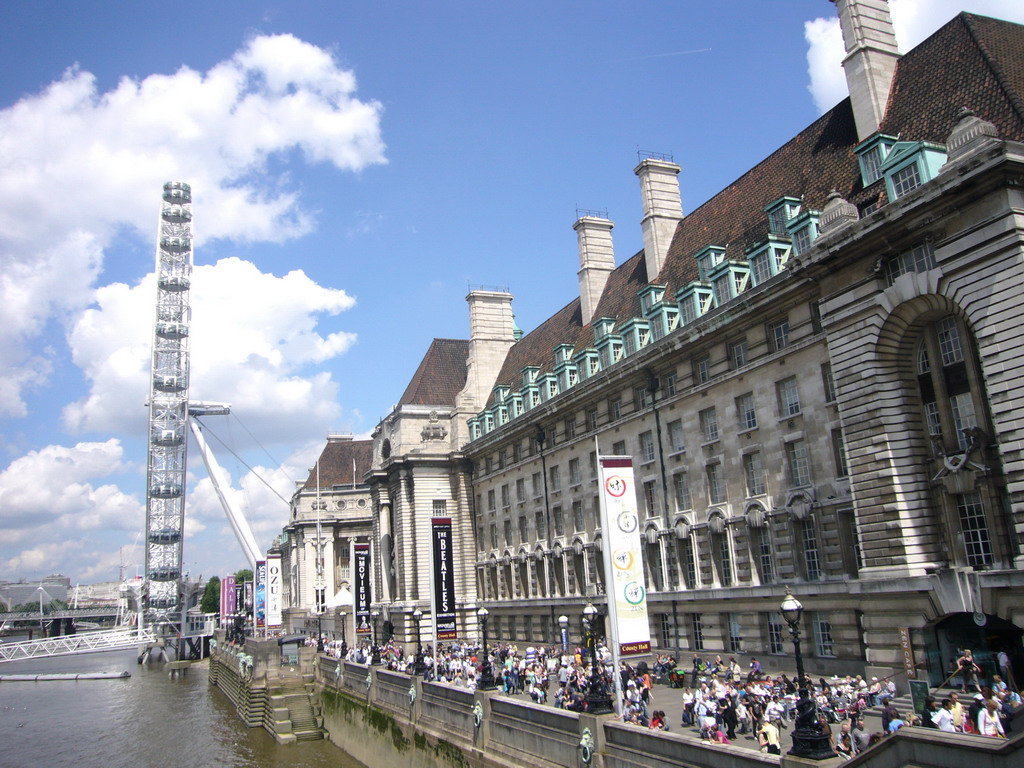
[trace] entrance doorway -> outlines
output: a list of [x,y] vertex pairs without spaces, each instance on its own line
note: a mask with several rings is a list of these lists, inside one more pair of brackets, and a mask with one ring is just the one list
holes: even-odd
[[[1009,656],[1015,673],[1019,676],[1024,668],[1024,649],[1022,645],[1024,630],[1004,619],[988,614],[956,613],[939,620],[925,631],[927,663],[929,684],[933,687],[941,685],[954,672],[956,659],[960,657],[965,649],[971,649],[975,660],[982,669],[979,679],[981,685],[990,685],[993,674],[1000,674],[996,655],[1004,649]],[[959,687],[962,683],[959,675],[955,675],[946,683],[946,687]]]

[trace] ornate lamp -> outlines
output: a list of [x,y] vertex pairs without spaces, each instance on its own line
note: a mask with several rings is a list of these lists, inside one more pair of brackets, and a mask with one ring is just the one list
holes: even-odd
[[791,593],[787,585],[785,597],[780,607],[781,614],[789,626],[791,636],[794,644],[797,675],[798,696],[796,721],[792,737],[793,746],[789,753],[795,757],[820,760],[837,756],[829,743],[829,735],[818,719],[815,702],[810,698],[807,687],[801,650],[799,626],[804,607]]
[[492,690],[496,687],[489,655],[487,636],[487,624],[489,613],[485,607],[480,607],[477,612],[478,619],[482,630],[483,653],[480,676],[478,681],[477,688],[481,690]]
[[413,669],[413,674],[423,676],[426,670],[423,658],[420,627],[423,613],[420,609],[416,609],[412,615],[415,625],[416,640],[417,646]]
[[591,676],[588,688],[587,699],[587,711],[591,714],[606,714],[613,711],[611,701],[601,668],[598,661],[596,644],[597,640],[596,620],[599,612],[589,601],[583,610],[583,622],[591,655]]
[[563,654],[567,653],[568,639],[568,628],[569,620],[567,616],[561,614],[557,620],[560,627],[561,642]]
[[379,610],[375,609],[371,611],[372,627],[372,646],[371,665],[379,665],[381,662],[379,648],[377,642],[377,624],[380,614]]

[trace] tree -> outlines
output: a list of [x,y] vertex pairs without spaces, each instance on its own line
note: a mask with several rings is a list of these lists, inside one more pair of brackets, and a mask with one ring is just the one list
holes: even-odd
[[219,613],[220,609],[220,597],[221,585],[219,577],[213,575],[206,584],[205,589],[200,604],[200,610],[204,613]]
[[236,584],[241,584],[247,581],[253,581],[253,571],[250,569],[241,569],[235,574]]

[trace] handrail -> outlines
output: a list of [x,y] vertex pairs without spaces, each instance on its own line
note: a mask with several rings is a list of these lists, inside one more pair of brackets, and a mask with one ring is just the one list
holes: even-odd
[[119,629],[101,632],[94,632],[28,641],[0,644],[0,663],[27,659],[132,648],[141,644],[155,642],[156,638],[153,632],[148,629],[139,630],[134,629]]

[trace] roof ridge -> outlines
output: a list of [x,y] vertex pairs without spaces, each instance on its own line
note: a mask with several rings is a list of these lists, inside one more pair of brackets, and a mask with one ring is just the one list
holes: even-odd
[[[966,12],[961,12],[958,16],[962,20],[972,39],[1010,104],[1020,120],[1024,123],[1024,98],[1012,88],[1002,68],[998,64],[997,59],[992,55],[987,46],[983,41],[979,32],[974,25],[973,20],[979,18],[992,18]],[[997,19],[993,21],[1002,21]]]

